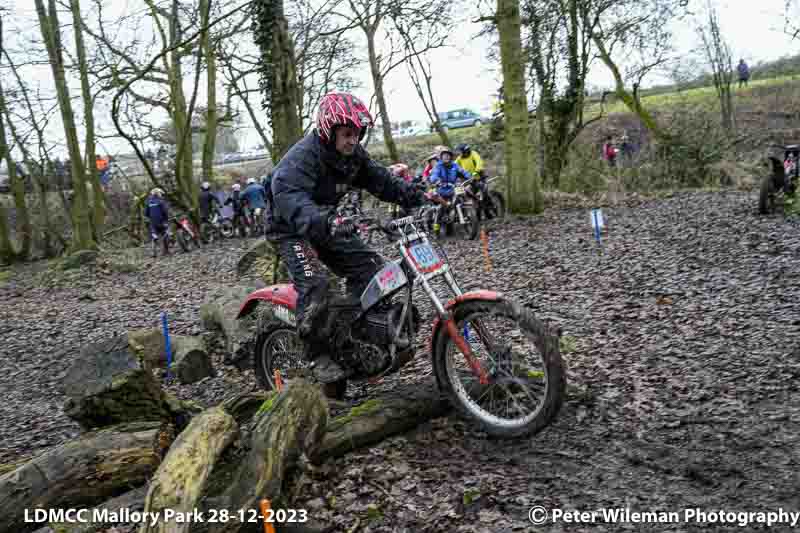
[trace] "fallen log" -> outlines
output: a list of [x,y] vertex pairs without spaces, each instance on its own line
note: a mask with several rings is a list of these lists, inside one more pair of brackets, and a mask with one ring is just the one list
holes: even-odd
[[118,425],[91,432],[46,452],[13,471],[0,477],[0,531],[28,532],[41,527],[41,523],[25,522],[24,510],[29,509],[62,509],[95,505],[145,483],[157,469],[164,449],[171,444],[170,425],[156,421],[147,421]]
[[131,491],[127,492],[102,504],[92,508],[88,512],[91,519],[87,522],[52,522],[48,525],[54,533],[97,533],[122,522],[127,513],[140,512],[144,510],[144,503],[147,492],[147,486],[143,486]]
[[[327,406],[319,387],[298,379],[282,393],[270,395],[258,411],[251,437],[251,449],[233,477],[233,481],[217,500],[220,509],[228,509],[236,518],[240,510],[244,510],[246,518],[251,510],[258,512],[260,499],[271,499],[273,508],[277,509],[286,503],[281,500],[286,497],[283,492],[287,474],[295,466],[301,455],[313,453],[324,435],[328,414]],[[241,523],[236,519],[225,523],[211,524],[208,531],[223,532],[237,532],[250,529],[253,524]]]
[[330,458],[338,457],[354,449],[379,442],[390,436],[406,432],[431,419],[446,415],[451,410],[446,398],[440,395],[435,383],[418,383],[391,391],[380,397],[368,400],[354,407],[347,413],[334,418],[328,425],[326,433],[321,444],[310,457],[313,462],[319,464]]
[[[193,419],[172,445],[151,481],[145,502],[145,512],[156,513],[163,518],[154,524],[148,523],[141,526],[139,533],[181,533],[190,531],[191,522],[181,517],[191,516],[205,488],[206,481],[222,451],[234,441],[238,434],[238,427],[234,419],[219,406],[205,411]],[[169,509],[175,513],[169,521],[165,512]]]
[[[171,371],[182,384],[192,384],[204,378],[216,375],[209,355],[201,338],[189,336],[170,335],[170,342],[172,354]],[[160,329],[150,328],[148,329],[135,330],[128,333],[128,342],[133,350],[153,367],[158,368],[167,368],[168,358],[163,333]]]

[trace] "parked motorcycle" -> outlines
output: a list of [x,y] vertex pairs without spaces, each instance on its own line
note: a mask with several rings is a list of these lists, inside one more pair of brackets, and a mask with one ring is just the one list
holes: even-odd
[[783,151],[783,160],[773,157],[769,157],[773,173],[763,178],[761,185],[759,197],[759,213],[764,214],[773,214],[787,197],[794,199],[800,175],[800,165],[798,161],[800,157],[800,145],[773,145]]
[[[432,369],[439,387],[451,400],[460,413],[477,424],[490,435],[509,438],[534,434],[548,425],[557,415],[565,395],[565,373],[560,355],[558,337],[528,309],[506,296],[487,290],[462,292],[444,251],[436,248],[416,226],[414,216],[388,222],[386,227],[398,235],[395,244],[401,258],[389,262],[375,275],[357,301],[343,297],[331,298],[329,316],[331,356],[350,374],[348,380],[371,380],[397,372],[415,356],[414,340],[422,328],[421,316],[412,299],[414,288],[421,286],[435,310],[430,347]],[[276,388],[275,379],[293,379],[310,374],[302,357],[302,344],[296,334],[296,292],[291,284],[269,286],[251,293],[242,304],[237,318],[247,317],[259,309],[261,319],[253,357],[253,367],[259,384],[266,389]],[[430,284],[437,278],[443,278],[454,297],[444,304]],[[347,386],[347,379],[334,384],[338,398],[344,396]],[[358,224],[358,216],[347,221]]]
[[200,236],[199,232],[192,223],[189,218],[185,213],[182,213],[172,219],[172,221],[175,225],[175,230],[174,234],[178,244],[184,252],[190,252],[190,246],[194,246],[196,248],[201,248]]

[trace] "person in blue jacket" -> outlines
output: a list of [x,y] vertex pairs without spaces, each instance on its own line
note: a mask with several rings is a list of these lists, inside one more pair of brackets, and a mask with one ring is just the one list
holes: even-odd
[[[159,188],[155,188],[151,190],[149,197],[146,199],[144,215],[149,221],[150,230],[153,240],[166,235],[168,230],[169,211],[166,203],[163,198],[164,194],[163,190]],[[163,242],[164,253],[168,255],[169,251],[168,240],[164,237]]]
[[430,174],[429,182],[437,187],[437,194],[442,197],[449,200],[453,197],[458,179],[469,179],[470,174],[453,161],[453,153],[448,147],[444,147],[440,150],[439,157],[439,161]]
[[304,355],[311,363],[312,374],[323,384],[330,384],[346,378],[349,374],[331,358],[328,312],[328,276],[319,263],[326,265],[337,276],[345,278],[351,297],[359,297],[372,277],[384,266],[384,259],[357,237],[353,223],[343,223],[336,215],[336,207],[343,196],[353,189],[366,189],[381,200],[409,207],[420,205],[424,200],[424,194],[401,180],[394,179],[387,168],[373,160],[360,144],[369,128],[374,126],[373,118],[362,101],[351,94],[333,92],[325,95],[320,102],[316,118],[316,127],[290,148],[273,170],[271,183],[273,208],[268,211],[269,239],[275,241],[298,294],[296,314],[298,335],[305,345]]

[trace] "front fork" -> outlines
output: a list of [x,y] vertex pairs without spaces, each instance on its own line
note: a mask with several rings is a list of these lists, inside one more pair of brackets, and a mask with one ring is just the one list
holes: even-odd
[[[455,323],[454,316],[445,309],[435,292],[425,277],[420,279],[424,290],[434,305],[440,320],[443,321],[446,332],[455,345],[464,356],[465,360],[472,371],[478,378],[481,385],[487,385],[489,382],[489,375],[474,355],[470,345],[464,337],[459,333]],[[448,270],[444,275],[445,281],[454,294],[458,297],[464,295],[451,273]],[[477,328],[480,336],[483,332],[483,328],[480,324]]]

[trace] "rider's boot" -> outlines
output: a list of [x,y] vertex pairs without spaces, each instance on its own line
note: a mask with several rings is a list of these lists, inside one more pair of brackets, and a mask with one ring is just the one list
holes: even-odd
[[304,356],[306,360],[310,362],[312,375],[321,383],[326,384],[341,380],[347,377],[346,371],[330,357],[329,351],[332,321],[328,311],[328,299],[327,290],[323,289],[313,294],[307,305],[301,322],[298,326],[298,336],[305,344]]

